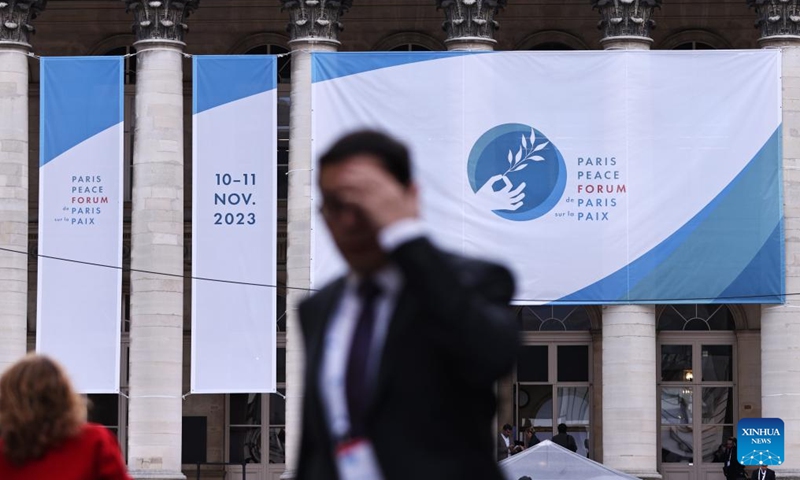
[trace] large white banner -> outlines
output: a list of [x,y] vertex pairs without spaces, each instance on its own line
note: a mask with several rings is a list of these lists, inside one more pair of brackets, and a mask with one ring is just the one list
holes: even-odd
[[123,61],[121,57],[41,58],[41,105],[39,195],[39,246],[37,314],[37,351],[54,357],[65,366],[78,390],[84,393],[118,393],[119,388],[121,318],[122,244],[123,86]]
[[193,153],[193,249],[191,387],[192,393],[233,393],[274,392],[276,388],[276,296],[277,193],[276,186],[277,158],[276,57],[248,55],[244,56],[194,56]]
[[[776,50],[670,52],[327,53],[313,54],[313,142],[315,159],[341,134],[361,127],[382,129],[411,145],[416,177],[421,187],[423,214],[437,243],[453,251],[500,261],[514,270],[518,285],[515,304],[706,303],[778,303],[784,298],[781,168],[780,52]],[[316,289],[343,272],[343,264],[320,217],[314,219],[313,281]]]

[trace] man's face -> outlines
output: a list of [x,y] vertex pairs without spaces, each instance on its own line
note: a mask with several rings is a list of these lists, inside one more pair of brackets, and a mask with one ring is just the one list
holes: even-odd
[[512,432],[512,430],[508,429],[504,430],[503,431],[503,435],[507,437],[510,437]]
[[378,158],[369,154],[359,154],[332,165],[325,166],[320,170],[319,184],[323,199],[322,212],[329,230],[340,252],[352,270],[358,273],[370,273],[378,269],[386,263],[387,259],[379,244],[377,236],[378,233],[370,223],[359,206],[348,202],[348,192],[351,187],[345,174],[349,169],[368,168],[383,168]]
[[728,439],[726,444],[728,449],[732,448],[733,446],[733,441]]

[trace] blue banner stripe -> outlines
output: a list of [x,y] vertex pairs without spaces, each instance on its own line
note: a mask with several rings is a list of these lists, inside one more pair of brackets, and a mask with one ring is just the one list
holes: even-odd
[[733,282],[719,295],[717,303],[730,303],[727,299],[735,297],[746,297],[736,303],[785,303],[785,298],[779,294],[765,295],[764,292],[784,292],[784,286],[783,251],[781,247],[783,243],[784,234],[782,221],[780,222],[773,231],[758,253]]
[[[637,260],[595,283],[552,303],[557,304],[660,303],[781,303],[784,294],[782,233],[776,237],[776,230],[782,232],[781,145],[781,125],[739,175],[702,210],[677,231]],[[749,277],[749,282],[742,281],[740,277],[756,259],[761,262],[758,268],[768,273],[765,277]],[[761,250],[766,246],[772,247],[772,252],[768,254]]]
[[379,69],[438,59],[459,57],[464,55],[485,54],[492,52],[448,51],[450,52],[316,52],[312,54],[312,82],[315,83]]
[[196,114],[222,105],[277,88],[277,57],[266,55],[240,55],[236,56],[193,56],[194,95],[193,100],[193,113]]
[[43,166],[68,150],[103,131],[123,121],[124,82],[123,77],[123,56],[96,56],[94,57],[41,57],[40,124],[40,137],[41,143],[40,166]]

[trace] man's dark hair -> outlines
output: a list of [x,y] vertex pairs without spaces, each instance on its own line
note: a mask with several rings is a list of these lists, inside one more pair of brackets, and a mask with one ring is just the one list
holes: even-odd
[[504,424],[502,428],[502,431],[512,430],[512,426],[509,424]]
[[409,152],[405,145],[383,133],[371,130],[359,130],[346,135],[338,140],[320,157],[319,164],[320,169],[326,166],[340,163],[356,155],[365,154],[376,156],[384,168],[388,172],[400,183],[405,186],[409,186],[411,182],[411,172]]
[[567,432],[567,428],[566,424],[562,423],[560,423],[557,427],[559,434],[562,434]]

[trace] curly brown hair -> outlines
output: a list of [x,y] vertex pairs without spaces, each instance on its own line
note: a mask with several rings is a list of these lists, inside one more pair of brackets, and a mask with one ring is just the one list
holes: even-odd
[[12,463],[19,464],[42,457],[50,448],[70,437],[77,435],[86,421],[87,411],[86,403],[74,390],[64,370],[54,360],[42,355],[30,354],[11,366],[0,378],[0,437],[4,442],[2,454]]

